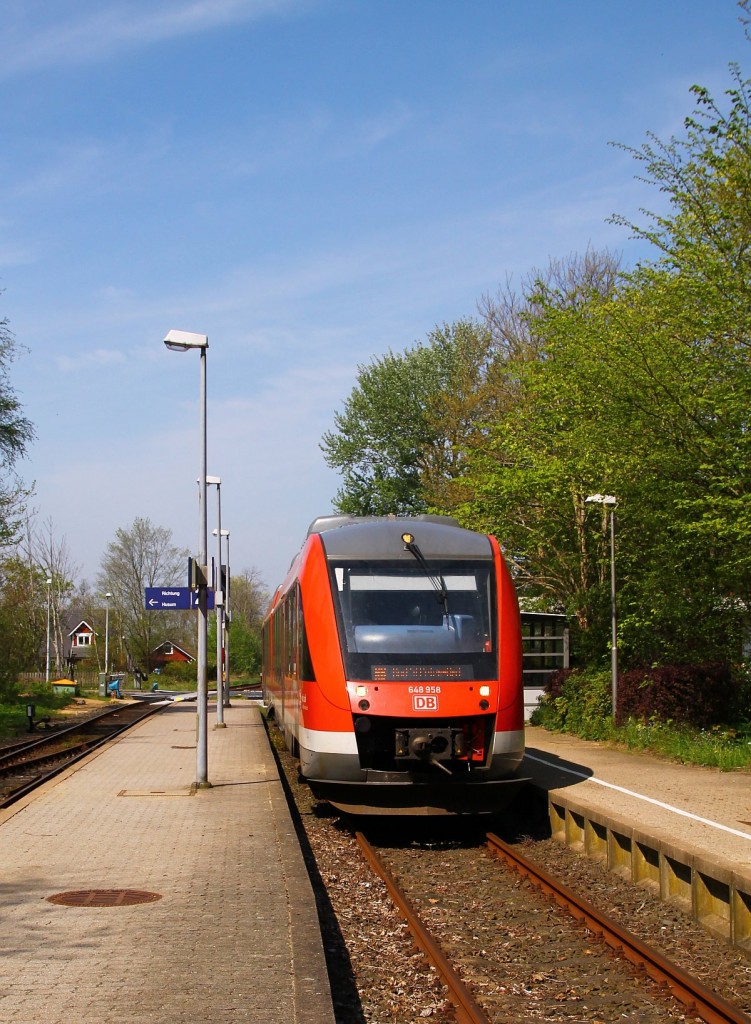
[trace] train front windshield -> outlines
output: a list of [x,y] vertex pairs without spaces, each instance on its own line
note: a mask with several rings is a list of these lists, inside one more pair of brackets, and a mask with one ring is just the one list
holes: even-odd
[[430,562],[424,568],[404,561],[333,563],[331,573],[339,628],[348,680],[415,680],[448,682],[461,679],[491,679],[497,677],[496,606],[493,562]]

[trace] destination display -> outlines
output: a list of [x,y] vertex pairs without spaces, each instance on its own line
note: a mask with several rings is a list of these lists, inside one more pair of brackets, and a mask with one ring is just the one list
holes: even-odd
[[386,665],[372,666],[371,677],[373,681],[393,681],[408,682],[417,680],[429,682],[435,682],[474,679],[473,669],[471,665],[435,665],[415,664],[413,665]]

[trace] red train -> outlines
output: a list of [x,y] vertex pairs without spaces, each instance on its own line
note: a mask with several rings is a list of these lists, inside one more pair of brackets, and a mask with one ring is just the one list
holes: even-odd
[[360,518],[342,515],[316,518],[283,584],[276,590],[263,625],[263,696],[314,795],[352,813],[424,814],[489,812],[502,809],[515,793],[524,746],[521,632],[516,594],[496,538],[466,530],[450,517]]

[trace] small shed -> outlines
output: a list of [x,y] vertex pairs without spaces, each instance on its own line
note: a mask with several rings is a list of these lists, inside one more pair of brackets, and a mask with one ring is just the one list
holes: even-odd
[[66,678],[52,680],[51,685],[53,693],[72,697],[76,696],[78,692],[76,682]]

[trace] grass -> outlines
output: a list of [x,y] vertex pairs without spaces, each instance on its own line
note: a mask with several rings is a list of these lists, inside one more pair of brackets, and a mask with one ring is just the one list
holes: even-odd
[[[55,694],[49,685],[42,683],[35,685],[23,694],[4,693],[0,699],[0,740],[10,739],[29,733],[28,724],[27,705],[34,705],[34,720],[37,722],[46,717],[53,719],[59,716],[59,712],[76,698]],[[87,692],[87,696],[96,696]]]
[[751,766],[751,732],[748,725],[743,728],[735,729],[725,727],[697,730],[671,723],[629,721],[625,725],[611,729],[610,741],[631,750],[646,751],[676,762],[717,768],[723,771],[748,770]]
[[[11,739],[29,734],[28,724],[27,705],[34,704],[34,719],[38,722],[45,717],[60,717],[60,711],[78,698],[55,694],[50,684],[36,683],[21,695],[6,690],[0,693],[0,741]],[[172,678],[166,673],[159,676],[152,675],[143,689],[148,691],[153,681],[158,681],[160,688],[165,690],[186,691],[196,690],[196,680],[180,680]],[[108,698],[100,697],[98,688],[81,690],[81,697],[96,700],[101,700],[103,704],[108,703]],[[238,677],[230,680],[231,686],[258,685],[258,678]],[[215,679],[209,676],[208,685],[211,690],[215,684]]]

